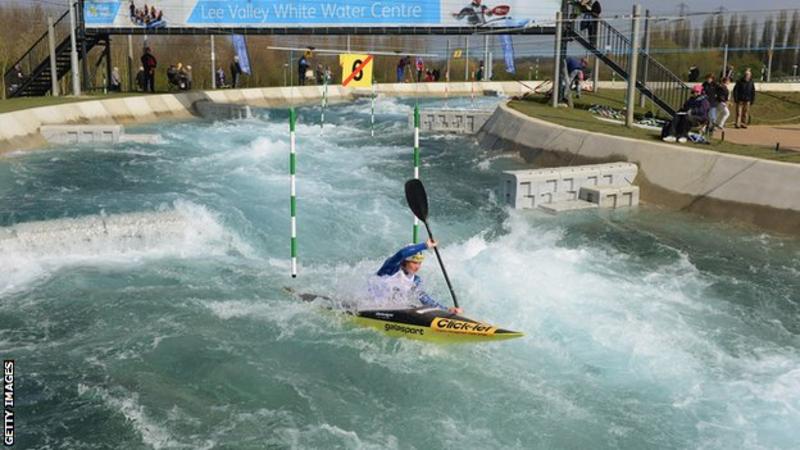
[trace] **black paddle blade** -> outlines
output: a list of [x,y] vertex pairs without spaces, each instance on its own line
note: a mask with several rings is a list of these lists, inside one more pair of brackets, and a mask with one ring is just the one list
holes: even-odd
[[425,189],[421,181],[417,179],[410,179],[405,184],[405,193],[407,202],[410,208],[416,217],[425,223],[428,215],[428,201]]

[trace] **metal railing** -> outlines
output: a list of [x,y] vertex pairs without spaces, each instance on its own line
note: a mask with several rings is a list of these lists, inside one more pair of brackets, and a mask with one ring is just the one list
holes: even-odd
[[[49,46],[48,31],[45,31],[39,39],[29,48],[27,52],[11,65],[4,75],[6,91],[6,95],[10,97],[18,94],[32,80],[40,76],[44,70],[49,70]],[[54,27],[55,41],[57,46],[66,38],[68,38],[70,33],[69,17],[69,10],[60,16],[54,23]]]
[[[632,44],[629,38],[604,20],[598,18],[594,18],[587,21],[585,27],[577,26],[582,22],[570,21],[568,29],[573,37],[596,56],[602,60],[615,72],[627,80],[631,60]],[[648,54],[644,48],[638,51],[637,78],[636,87],[641,93],[649,98],[658,106],[666,112],[671,115],[680,109],[689,96],[690,88],[675,74]],[[573,13],[570,17],[576,18],[579,16]]]

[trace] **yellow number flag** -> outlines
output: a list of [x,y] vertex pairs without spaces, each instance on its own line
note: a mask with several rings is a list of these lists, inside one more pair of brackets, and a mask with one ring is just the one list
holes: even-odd
[[373,56],[364,54],[342,54],[340,57],[340,64],[342,67],[342,86],[347,87],[370,87],[372,83]]

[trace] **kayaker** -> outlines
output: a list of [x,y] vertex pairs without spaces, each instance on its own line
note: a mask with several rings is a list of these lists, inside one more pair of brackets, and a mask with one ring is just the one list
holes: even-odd
[[430,239],[423,243],[407,245],[385,261],[370,284],[370,291],[374,299],[379,302],[415,299],[424,305],[445,310],[458,315],[463,312],[461,308],[447,307],[438,302],[425,292],[423,288],[422,280],[417,274],[424,260],[423,251],[435,247],[438,243]]

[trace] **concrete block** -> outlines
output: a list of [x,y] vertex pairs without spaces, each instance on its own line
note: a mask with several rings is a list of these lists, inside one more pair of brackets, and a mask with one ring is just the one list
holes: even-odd
[[498,195],[501,200],[516,209],[535,208],[543,204],[575,200],[579,199],[579,191],[584,187],[621,186],[630,185],[635,178],[638,170],[637,165],[630,163],[611,163],[603,164],[529,170],[507,171],[501,175],[501,182]]
[[584,201],[594,203],[603,208],[611,208],[630,207],[637,206],[639,202],[639,186],[628,185],[626,186],[581,187],[579,194],[579,198]]
[[[476,133],[492,115],[493,111],[483,110],[428,109],[420,111],[420,128],[421,132],[472,134]],[[409,123],[410,127],[414,127],[414,117],[413,112],[409,116]]]
[[539,205],[539,209],[552,214],[556,214],[564,212],[579,210],[592,209],[598,208],[598,204],[585,201],[579,199],[577,200],[572,200],[549,203]]
[[119,142],[120,136],[123,132],[123,127],[120,125],[48,125],[40,127],[40,133],[48,142],[58,144],[85,144],[108,143],[115,143]]

